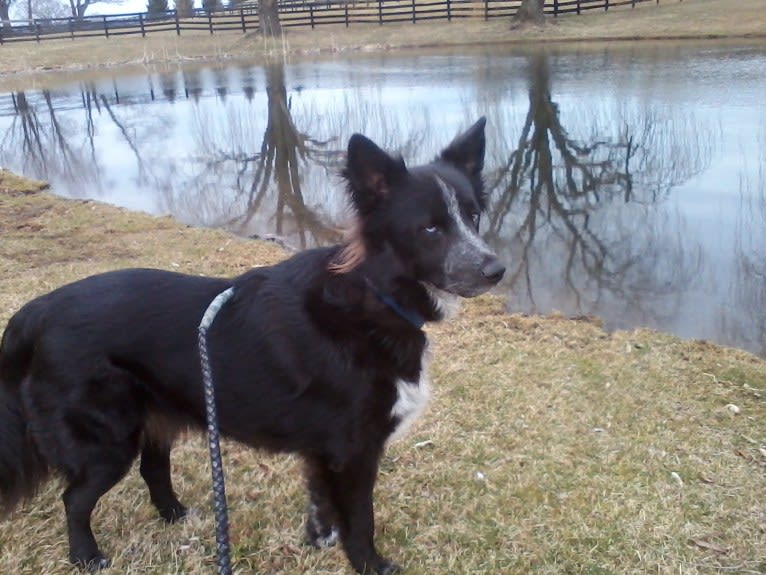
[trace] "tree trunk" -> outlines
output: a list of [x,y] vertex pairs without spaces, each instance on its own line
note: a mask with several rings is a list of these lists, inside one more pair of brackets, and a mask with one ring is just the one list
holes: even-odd
[[79,19],[83,18],[87,9],[88,9],[92,2],[91,0],[68,0],[71,8],[72,18]]
[[260,17],[261,31],[264,36],[273,37],[279,37],[282,33],[281,24],[279,18],[277,0],[260,0]]
[[530,23],[543,26],[545,22],[544,9],[544,0],[524,0],[513,17],[513,21],[518,24],[525,24]]
[[10,30],[11,28],[9,14],[10,3],[5,0],[0,0],[0,21],[2,21],[2,26],[3,30]]

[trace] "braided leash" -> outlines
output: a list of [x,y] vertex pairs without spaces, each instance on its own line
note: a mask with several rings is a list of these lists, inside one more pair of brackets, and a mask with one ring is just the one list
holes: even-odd
[[198,342],[205,397],[208,439],[212,472],[213,494],[213,503],[216,528],[216,551],[218,570],[219,575],[232,575],[227,505],[226,501],[224,477],[219,438],[219,428],[216,409],[212,376],[207,347],[207,331],[221,308],[231,297],[234,291],[232,286],[218,295],[210,304],[204,314],[198,329]]

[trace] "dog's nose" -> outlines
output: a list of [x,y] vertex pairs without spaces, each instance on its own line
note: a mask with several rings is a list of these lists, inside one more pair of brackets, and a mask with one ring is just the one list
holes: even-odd
[[495,257],[493,257],[484,263],[481,269],[481,273],[485,278],[493,283],[499,282],[502,278],[505,272],[505,266]]

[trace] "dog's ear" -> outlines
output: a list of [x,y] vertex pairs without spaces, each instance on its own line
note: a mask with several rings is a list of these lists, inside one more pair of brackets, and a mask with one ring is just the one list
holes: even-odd
[[348,142],[347,162],[343,174],[348,182],[352,201],[357,210],[362,214],[368,213],[380,199],[387,195],[391,186],[407,172],[403,159],[392,157],[380,148],[368,138],[360,134],[353,134]]
[[485,131],[486,117],[481,117],[478,121],[469,128],[463,133],[457,136],[441,154],[442,159],[454,165],[472,177],[480,175],[484,165],[485,145]]

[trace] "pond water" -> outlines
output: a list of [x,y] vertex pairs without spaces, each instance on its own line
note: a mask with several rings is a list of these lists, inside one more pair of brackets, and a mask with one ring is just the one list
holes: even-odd
[[169,214],[191,225],[223,227],[247,236],[279,236],[296,248],[336,241],[336,227],[349,218],[339,172],[348,136],[359,131],[413,163],[429,161],[455,134],[483,114],[488,118],[486,176],[490,204],[482,231],[509,266],[503,288],[511,311],[600,316],[608,328],[653,327],[685,337],[703,338],[766,355],[766,44],[652,44],[529,50],[513,48],[384,54],[265,65],[249,62],[118,75],[71,82],[49,90],[0,91],[0,166],[51,182],[55,193],[78,198],[91,198],[157,214]]

